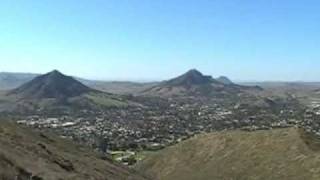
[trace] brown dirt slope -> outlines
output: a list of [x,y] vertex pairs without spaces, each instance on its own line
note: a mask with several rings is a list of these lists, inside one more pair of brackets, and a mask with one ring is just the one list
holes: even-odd
[[135,172],[119,165],[113,164],[110,160],[103,158],[84,147],[76,145],[69,141],[50,135],[45,134],[38,132],[33,132],[28,129],[9,122],[0,121],[0,180],[12,180],[16,179],[21,180],[76,180],[141,180],[146,179],[140,176]]
[[154,179],[169,180],[290,180],[320,180],[320,143],[318,139],[300,129],[292,128],[281,129],[266,131],[247,132],[241,131],[230,131],[201,135],[174,146],[168,148],[156,154],[152,155],[138,165],[137,169],[144,170],[149,174],[154,174]]

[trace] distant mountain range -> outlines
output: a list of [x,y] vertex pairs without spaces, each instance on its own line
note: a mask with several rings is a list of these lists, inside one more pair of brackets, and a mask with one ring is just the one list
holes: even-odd
[[55,70],[46,74],[37,76],[30,81],[12,90],[5,92],[5,95],[0,95],[0,111],[12,112],[25,114],[28,113],[56,113],[60,114],[69,113],[76,110],[88,110],[97,111],[102,108],[130,106],[130,102],[120,97],[120,95],[116,95],[100,91],[89,87],[85,85],[71,76],[67,76],[56,70]]
[[204,75],[199,71],[195,69],[192,69],[182,75],[167,81],[158,84],[153,87],[148,89],[143,92],[144,95],[159,96],[167,96],[165,97],[174,96],[209,96],[207,97],[214,96],[222,96],[230,94],[235,95],[246,90],[262,90],[262,88],[255,86],[256,87],[244,86],[238,85],[234,83],[226,77],[220,77],[216,79],[210,76]]
[[[77,80],[83,84],[91,88],[111,93],[118,94],[135,94],[153,86],[157,84],[157,82],[143,83],[124,81],[100,81],[84,79],[85,78],[72,77]],[[1,90],[5,91],[14,89],[30,81],[36,77],[41,75],[42,74],[22,73],[21,73],[0,72],[0,90]]]
[[162,85],[167,86],[182,86],[186,87],[196,85],[201,85],[213,83],[219,83],[210,76],[204,76],[202,73],[195,69],[190,70],[182,75],[167,81],[162,84]]
[[23,73],[16,73],[4,72],[0,72],[0,89],[6,90],[11,89],[17,88],[19,86],[27,82],[32,80],[34,78],[40,75],[41,74]]
[[[197,70],[193,69],[187,73],[171,80],[160,83],[159,82],[143,83],[119,81],[99,81],[83,79],[84,78],[73,77],[74,79],[91,88],[106,92],[117,94],[149,94],[145,91],[149,91],[151,89],[159,89],[158,86],[162,86],[166,85],[167,87],[172,86],[176,87],[179,86],[184,87],[197,85],[202,86],[210,84],[231,85],[235,85],[230,79],[224,76],[215,79],[210,76],[206,76]],[[25,84],[41,74],[23,73],[16,73],[2,72],[0,75],[0,90],[11,90],[17,88],[22,85]],[[170,92],[167,92],[163,94],[170,94]],[[154,94],[151,90],[150,94]],[[207,88],[202,88],[203,91]],[[175,88],[172,89],[175,90]]]
[[224,76],[221,76],[216,79],[216,80],[224,84],[230,84],[228,85],[234,84],[228,77]]
[[13,94],[23,98],[24,99],[28,99],[33,98],[37,99],[52,98],[69,98],[82,95],[83,94],[96,91],[84,85],[80,82],[76,80],[72,77],[65,75],[56,70],[48,73],[44,75],[37,76],[32,80],[13,90],[8,93]]
[[[126,81],[104,81],[90,80],[82,78],[75,77],[73,78],[79,81],[85,85],[94,89],[116,94],[138,94],[138,93],[155,86],[159,84],[159,82],[152,82],[142,83]],[[272,89],[277,88],[292,88],[292,87],[300,89],[308,88],[309,89],[320,89],[320,82],[304,82],[300,81],[288,82],[277,81],[251,82],[238,82],[237,80],[237,84],[245,86],[258,86],[264,88]],[[4,72],[0,72],[0,91],[7,90],[11,90],[20,86],[26,83],[36,77],[42,74],[28,73],[18,73]],[[221,77],[215,78],[215,80],[224,84],[235,84],[228,77],[224,76],[219,76]]]
[[[57,71],[52,72],[42,76],[38,74],[14,73],[4,73],[0,74],[0,88],[8,90],[8,89],[17,88],[10,93],[14,94],[24,94],[23,96],[35,97],[38,96],[41,98],[46,96],[48,98],[51,96],[55,98],[62,95],[71,96],[76,96],[85,91],[89,91],[89,89],[95,89],[106,92],[117,94],[132,94],[141,95],[164,96],[179,96],[184,95],[188,96],[192,95],[197,96],[217,96],[240,93],[244,90],[262,90],[259,87],[243,86],[235,84],[228,78],[224,76],[215,79],[210,76],[204,75],[199,71],[195,69],[192,69],[182,75],[167,81],[156,83],[113,82],[93,81],[80,78],[75,78],[68,76],[62,77],[61,73]],[[64,91],[63,93],[59,93],[58,91]],[[76,80],[80,82],[71,81],[73,80]],[[53,82],[57,84],[52,84]]]

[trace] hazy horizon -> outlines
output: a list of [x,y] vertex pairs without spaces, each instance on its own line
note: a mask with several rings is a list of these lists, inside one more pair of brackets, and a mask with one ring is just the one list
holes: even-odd
[[[169,80],[178,76],[182,75],[184,73],[178,74],[176,76],[167,78],[168,79],[129,79],[131,78],[125,79],[112,79],[107,77],[99,79],[89,78],[81,76],[76,76],[72,74],[66,74],[63,72],[59,70],[58,71],[66,75],[71,76],[76,78],[80,78],[85,80],[96,81],[116,82],[127,82],[146,83],[151,83],[164,81]],[[246,80],[236,79],[232,79],[231,77],[225,76],[228,78],[232,81],[238,83],[320,83],[320,79],[319,81],[313,81],[295,80],[258,80],[250,79]],[[38,74],[40,75],[51,72],[51,71],[43,73],[29,72],[14,72],[4,71],[0,71],[0,75],[2,73],[24,74],[32,74],[36,75]],[[212,76],[213,78],[217,78],[225,75],[221,75],[219,76]],[[211,76],[210,74],[205,74],[203,75],[207,75]],[[183,72],[186,73],[187,71]]]
[[319,45],[320,41],[319,30],[320,13],[318,9],[320,2],[314,0],[300,1],[276,1],[272,0],[250,1],[237,0],[231,1],[212,1],[204,0],[187,2],[180,0],[149,1],[145,0],[119,1],[114,0],[106,1],[95,0],[91,1],[61,0],[52,1],[48,0],[14,1],[5,0],[0,3],[0,34],[2,38],[0,42],[0,71],[17,72],[45,73],[57,69],[66,74],[88,79],[122,81],[157,81],[169,79],[185,72],[190,69],[195,68],[206,74],[215,77],[222,75],[226,76],[235,81],[298,81],[315,82],[320,81],[320,58]]

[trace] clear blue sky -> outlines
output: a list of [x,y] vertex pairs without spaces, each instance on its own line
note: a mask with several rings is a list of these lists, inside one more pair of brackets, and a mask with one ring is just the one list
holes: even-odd
[[291,80],[320,81],[320,1],[314,0],[142,0],[0,0],[0,71],[31,72],[43,73],[54,69],[58,69],[67,74],[96,79],[131,80],[157,80],[166,79],[177,75],[191,68],[195,68],[214,76],[225,75],[237,80]]

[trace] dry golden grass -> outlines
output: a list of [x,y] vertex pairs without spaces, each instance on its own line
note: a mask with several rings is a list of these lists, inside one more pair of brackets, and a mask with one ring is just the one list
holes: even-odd
[[154,179],[169,180],[320,180],[320,149],[319,140],[297,128],[289,128],[287,129],[280,129],[269,131],[246,132],[242,131],[229,131],[200,135],[177,145],[166,149],[145,159],[142,163],[137,166],[137,169],[144,170],[149,174],[154,176]]
[[28,129],[8,122],[0,121],[0,180],[13,179],[18,175],[20,180],[29,179],[31,175],[37,180],[41,179],[50,180],[70,180],[108,180],[138,180],[145,179],[123,166],[113,164],[110,160],[104,159],[95,153],[84,147],[76,145],[71,142],[54,136],[36,132],[32,132]]

